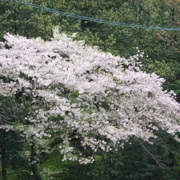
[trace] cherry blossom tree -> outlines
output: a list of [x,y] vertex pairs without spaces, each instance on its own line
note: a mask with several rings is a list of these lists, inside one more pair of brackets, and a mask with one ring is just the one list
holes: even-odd
[[89,47],[82,41],[73,41],[74,34],[71,38],[59,33],[56,28],[54,31],[54,38],[50,41],[44,41],[40,38],[34,39],[28,39],[24,37],[7,34],[4,37],[6,41],[1,45],[0,54],[0,95],[3,96],[15,97],[20,108],[24,108],[24,119],[20,125],[2,126],[0,127],[6,130],[17,130],[21,132],[22,136],[31,146],[30,154],[30,162],[32,170],[36,179],[41,179],[37,171],[36,165],[41,161],[43,155],[50,152],[52,148],[58,147],[60,152],[63,156],[63,160],[75,160],[82,164],[93,162],[93,157],[91,152],[104,151],[108,152],[120,145],[123,149],[124,144],[132,138],[136,138],[151,143],[154,138],[158,138],[158,131],[162,130],[168,133],[179,141],[178,134],[180,130],[180,106],[175,100],[175,93],[164,91],[162,87],[164,80],[153,73],[148,74],[140,70],[139,58],[143,59],[143,53],[139,53],[127,59],[118,56],[114,56],[110,53],[101,52],[97,47]]

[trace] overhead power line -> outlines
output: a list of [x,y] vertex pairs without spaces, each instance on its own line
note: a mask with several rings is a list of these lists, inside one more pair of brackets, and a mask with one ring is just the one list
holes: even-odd
[[120,22],[116,22],[102,19],[94,18],[86,16],[82,16],[80,15],[67,12],[59,10],[52,9],[47,7],[40,6],[40,5],[28,2],[26,2],[22,0],[14,0],[15,2],[29,6],[33,7],[34,8],[41,9],[41,10],[53,13],[60,14],[64,16],[65,16],[81,20],[84,20],[94,22],[100,23],[107,24],[115,26],[120,26],[130,28],[137,28],[153,30],[157,30],[172,31],[180,31],[180,28],[173,28],[165,27],[153,26],[149,26],[137,24],[132,24]]

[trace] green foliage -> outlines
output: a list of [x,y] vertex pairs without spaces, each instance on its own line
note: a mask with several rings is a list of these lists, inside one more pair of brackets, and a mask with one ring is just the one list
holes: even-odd
[[[111,52],[116,55],[127,56],[137,53],[136,46],[149,57],[142,60],[144,71],[149,72],[155,72],[159,75],[168,80],[164,87],[167,90],[174,90],[177,94],[177,99],[180,103],[180,66],[179,62],[180,44],[180,32],[174,32],[156,31],[128,28],[120,27],[74,19],[56,14],[52,14],[26,6],[18,4],[12,0],[6,1],[0,0],[0,39],[3,39],[4,32],[9,32],[15,34],[23,35],[27,37],[41,37],[46,40],[52,38],[52,31],[53,27],[58,25],[61,32],[71,34],[77,31],[76,40],[84,40],[86,44],[93,46],[99,46],[102,50]],[[121,149],[117,152],[106,154],[101,153],[95,157],[96,161],[94,164],[85,166],[69,161],[65,162],[61,162],[62,157],[58,154],[57,150],[44,159],[43,163],[38,167],[44,179],[74,180],[78,179],[85,180],[152,180],[158,180],[162,179],[173,180],[179,179],[180,170],[179,151],[177,144],[166,141],[166,136],[160,140],[164,141],[166,146],[170,146],[174,148],[174,157],[168,157],[170,153],[166,148],[162,150],[157,145],[150,151],[164,158],[164,164],[170,168],[163,170],[142,147],[139,143],[135,142],[131,145],[126,146],[123,150]],[[178,6],[177,4],[178,0],[174,1],[158,1],[146,0],[142,1],[134,0],[125,1],[121,0],[113,0],[109,1],[105,0],[94,0],[90,1],[84,0],[80,0],[76,1],[72,0],[37,0],[39,1],[29,0],[28,2],[38,3],[37,4],[55,9],[73,13],[112,21],[150,25],[159,26],[175,27],[179,25]],[[7,156],[8,167],[7,172],[10,180],[32,179],[29,173],[31,168],[28,165],[27,158],[24,154],[29,151],[29,147],[24,147],[20,142],[21,138],[16,134],[10,132],[7,137],[7,147],[8,151]],[[8,108],[1,108],[1,111],[12,115],[12,123],[19,124],[23,121],[22,115],[26,113],[26,110],[17,111],[17,107],[14,106],[14,100],[4,99],[0,98],[0,106],[8,103]],[[78,93],[74,91],[70,94],[71,103],[75,102],[78,97]],[[20,94],[17,98],[20,102],[23,100]],[[92,113],[93,109],[87,109],[87,112]]]
[[164,79],[171,81],[169,80],[174,80],[176,76],[176,72],[173,71],[173,69],[172,64],[165,62],[165,60],[155,60],[153,61],[152,59],[148,58],[143,58],[142,61],[142,65],[143,65],[142,69],[147,72],[152,73],[154,72],[161,77],[166,78]]
[[177,161],[179,154],[179,145],[175,143],[172,139],[162,132],[162,139],[155,141],[153,146],[146,143],[142,144],[135,140],[132,140],[132,144],[126,144],[123,149],[117,149],[119,151],[106,154],[106,153],[100,154],[100,156],[96,156],[96,162],[92,165],[88,165],[87,180],[89,176],[92,180],[153,180],[160,180],[158,179],[168,180],[172,179],[177,180],[179,177],[179,165]]
[[79,168],[80,168],[77,163],[77,162],[68,161],[62,162],[62,157],[59,153],[57,149],[52,152],[52,153],[47,156],[49,157],[45,157],[45,161],[38,167],[41,174],[43,178],[43,180],[55,179],[56,180],[78,180],[80,175],[79,172]]
[[[0,1],[1,10],[0,13],[0,22],[2,22],[2,24],[0,28],[0,39],[2,39],[4,34],[4,32],[11,32],[9,33],[23,35],[27,37],[37,37],[41,36],[45,39],[50,39],[51,36],[52,38],[52,30],[53,26],[51,22],[52,20],[51,21],[52,18],[50,14],[45,13],[40,10],[35,9],[31,7],[20,5],[15,2],[11,0],[9,1]],[[41,4],[42,6],[43,4],[44,3],[37,2]]]

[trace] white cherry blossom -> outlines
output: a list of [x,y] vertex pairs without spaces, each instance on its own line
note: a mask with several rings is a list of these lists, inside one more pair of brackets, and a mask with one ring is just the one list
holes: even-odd
[[24,37],[5,34],[6,43],[0,50],[0,96],[14,96],[21,91],[23,97],[29,97],[22,104],[28,101],[30,105],[29,111],[24,119],[22,126],[24,136],[28,142],[36,144],[38,154],[43,150],[44,152],[49,150],[49,142],[58,136],[62,139],[59,145],[59,151],[64,155],[64,159],[77,160],[81,163],[86,163],[94,161],[91,155],[86,155],[79,149],[90,149],[95,152],[99,150],[108,152],[118,145],[123,147],[125,142],[134,137],[152,143],[152,138],[157,138],[158,130],[163,130],[170,134],[179,141],[177,134],[180,130],[180,107],[174,98],[174,93],[163,91],[162,85],[165,80],[154,74],[148,74],[139,70],[138,58],[143,56],[143,54],[135,55],[127,59],[118,56],[114,56],[110,53],[101,52],[97,47],[90,47],[84,44],[83,41],[77,42],[68,37],[64,34],[59,34],[57,28],[54,33],[54,37],[51,41],[45,42],[41,38],[33,39],[28,39]]

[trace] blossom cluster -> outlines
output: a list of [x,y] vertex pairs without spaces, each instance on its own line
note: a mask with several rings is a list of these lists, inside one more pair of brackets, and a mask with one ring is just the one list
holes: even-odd
[[114,56],[110,53],[102,52],[96,47],[90,47],[85,45],[83,41],[74,41],[69,37],[64,34],[60,34],[55,29],[54,38],[50,41],[44,41],[40,38],[34,39],[28,39],[24,37],[7,34],[4,37],[6,41],[0,50],[0,96],[15,96],[20,92],[23,100],[20,105],[28,107],[26,116],[23,121],[26,125],[24,129],[24,137],[30,142],[36,143],[36,148],[48,150],[48,142],[57,136],[62,137],[62,141],[59,150],[64,156],[64,160],[68,159],[77,160],[81,163],[87,163],[93,161],[91,155],[86,156],[86,149],[91,150],[95,152],[100,150],[108,152],[117,145],[123,146],[130,138],[135,137],[151,143],[151,139],[157,137],[157,131],[161,130],[165,131],[173,136],[178,140],[177,134],[180,130],[180,107],[174,98],[174,93],[164,91],[162,87],[164,80],[155,74],[150,74],[143,72],[139,69],[138,58],[142,58],[144,54],[139,54],[126,59],[118,56]]

